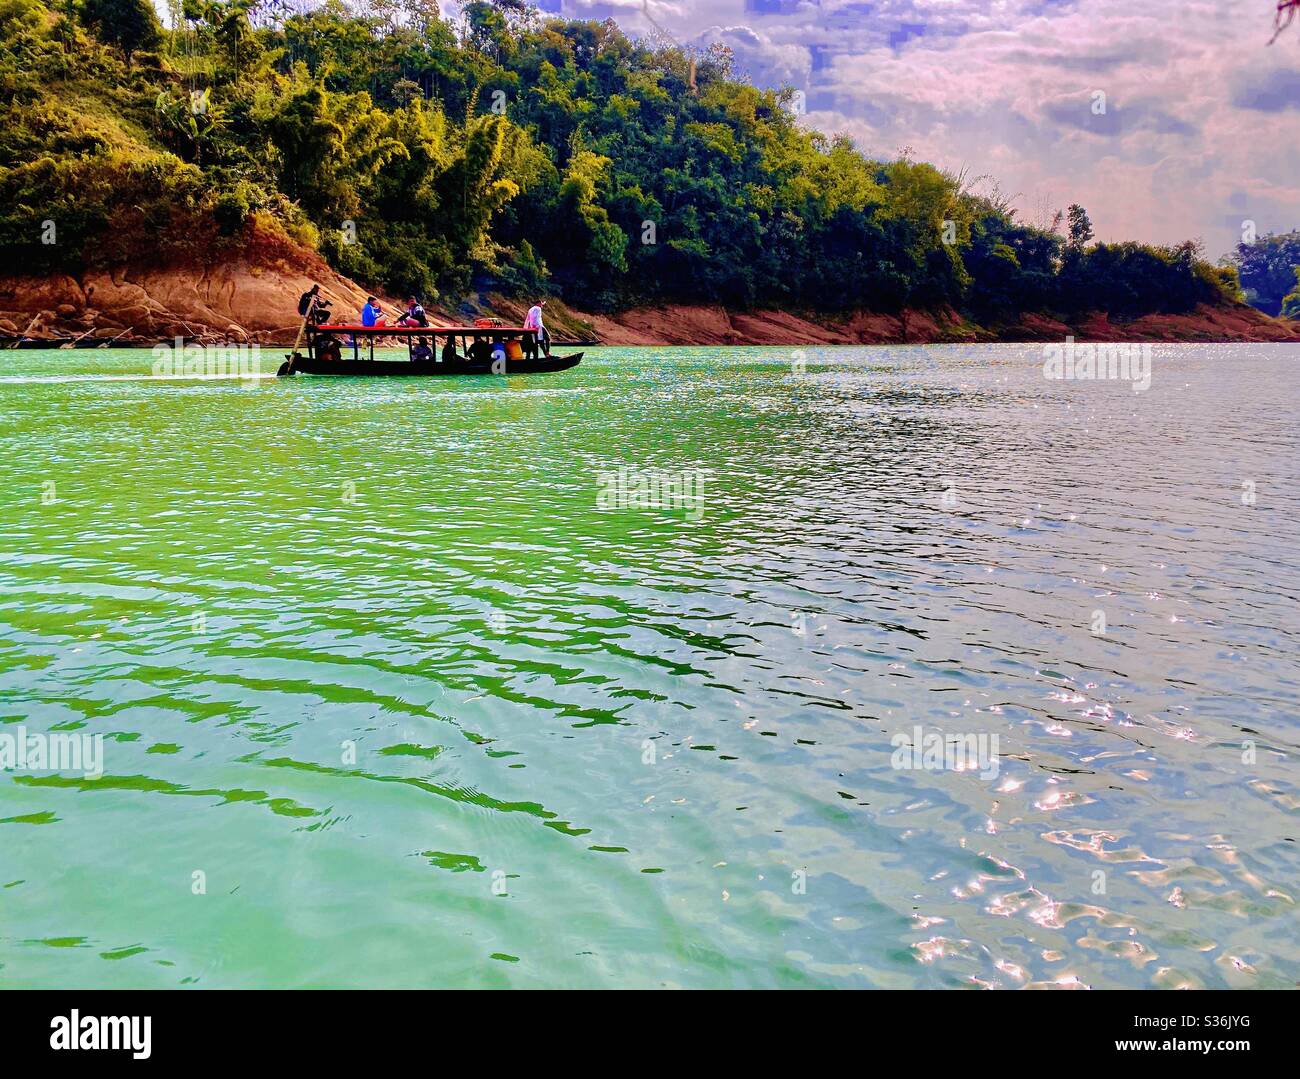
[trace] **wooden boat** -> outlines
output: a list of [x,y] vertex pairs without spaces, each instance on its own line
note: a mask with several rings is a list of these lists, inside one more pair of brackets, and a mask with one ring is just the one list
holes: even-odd
[[11,349],[21,349],[44,350],[59,349],[70,346],[75,339],[71,338],[33,338],[22,336],[6,336],[0,339],[0,348]]
[[[424,327],[420,326],[365,326],[329,323],[304,327],[306,352],[294,351],[277,372],[281,377],[298,374],[345,376],[416,376],[507,375],[556,372],[575,367],[583,357],[581,352],[563,356],[528,355],[536,351],[535,331],[521,327],[487,326]],[[408,352],[407,359],[374,359],[375,340],[383,338],[405,339]],[[428,348],[430,355],[416,358],[420,341]]]

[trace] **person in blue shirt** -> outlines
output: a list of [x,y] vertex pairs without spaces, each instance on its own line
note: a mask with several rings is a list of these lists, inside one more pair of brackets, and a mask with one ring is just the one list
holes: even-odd
[[384,321],[382,310],[376,298],[368,295],[367,302],[361,312],[361,322],[363,326],[368,327],[383,325]]

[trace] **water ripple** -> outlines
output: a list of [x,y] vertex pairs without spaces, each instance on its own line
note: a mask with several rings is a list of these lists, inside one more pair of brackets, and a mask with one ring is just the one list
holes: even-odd
[[[1157,346],[1152,388],[1044,381],[1039,350],[1026,346],[806,350],[802,375],[785,349],[598,350],[573,371],[537,379],[172,381],[151,376],[147,352],[15,353],[0,381],[0,444],[8,474],[0,516],[0,732],[104,736],[104,775],[14,768],[0,774],[0,968],[9,986],[548,985],[1083,988],[1290,987],[1299,979],[1295,780],[1300,523],[1293,363],[1286,346]],[[621,469],[704,477],[700,503],[600,509],[601,476]],[[945,746],[997,737],[995,774],[944,761]],[[898,744],[918,731],[937,736],[935,766],[899,767]]]

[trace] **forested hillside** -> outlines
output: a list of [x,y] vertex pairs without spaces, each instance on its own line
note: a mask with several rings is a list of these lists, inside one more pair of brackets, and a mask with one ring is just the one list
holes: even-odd
[[845,139],[821,135],[799,124],[792,92],[762,91],[733,78],[723,49],[700,55],[632,42],[611,23],[568,22],[543,15],[517,0],[470,3],[467,25],[456,29],[440,18],[434,0],[382,0],[363,15],[334,1],[308,14],[293,14],[274,0],[183,0],[175,33],[162,28],[146,0],[0,0],[0,250],[9,269],[74,272],[132,262],[207,261],[276,238],[319,249],[338,270],[368,286],[433,301],[489,289],[509,296],[549,292],[589,311],[607,311],[658,301],[829,311],[952,306],[989,325],[1029,310],[1068,316],[1095,309],[1123,318],[1240,298],[1235,271],[1206,263],[1194,242],[1172,248],[1094,243],[1087,213],[1073,206],[1058,231],[1021,224],[992,184],[973,184],[906,156],[875,160]]

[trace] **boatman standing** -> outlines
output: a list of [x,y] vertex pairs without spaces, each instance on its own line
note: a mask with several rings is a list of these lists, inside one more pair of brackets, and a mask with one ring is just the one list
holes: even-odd
[[319,301],[319,293],[320,287],[318,283],[314,283],[309,290],[300,296],[298,304],[298,313],[303,318],[309,320]]
[[550,357],[550,349],[549,336],[543,324],[543,308],[546,303],[546,299],[540,299],[535,305],[530,308],[525,319],[524,328],[535,332],[530,347],[529,358],[537,359],[537,347],[539,342],[546,356]]

